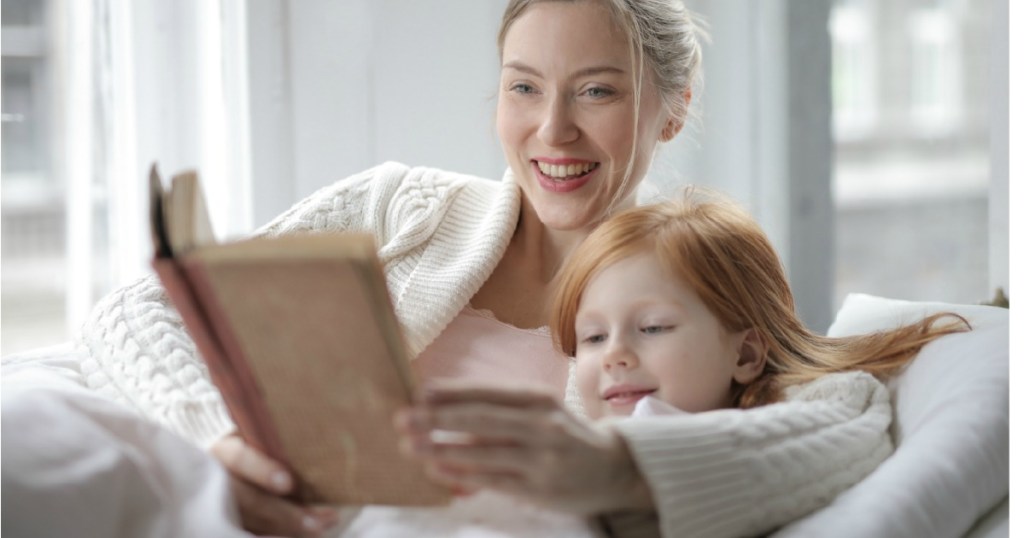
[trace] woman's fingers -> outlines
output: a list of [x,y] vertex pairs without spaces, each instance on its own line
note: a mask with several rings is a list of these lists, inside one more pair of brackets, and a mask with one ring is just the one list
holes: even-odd
[[289,493],[293,487],[293,480],[283,465],[268,457],[258,450],[247,444],[238,435],[231,435],[220,440],[211,447],[210,451],[228,470],[231,474],[244,479],[268,491],[281,495]]
[[572,468],[572,464],[569,460],[573,455],[566,450],[555,447],[529,447],[517,445],[445,444],[430,444],[415,455],[429,461],[428,468],[434,467],[435,476],[447,478],[443,484],[453,484],[462,489],[496,488],[511,492],[514,485],[516,492],[524,491],[529,487],[532,492],[548,495],[557,493],[565,482],[564,472]]
[[576,501],[570,497],[572,490],[561,487],[563,481],[558,478],[558,473],[522,472],[511,472],[478,468],[468,469],[457,466],[432,462],[425,466],[426,473],[431,479],[456,491],[473,492],[485,489],[500,491],[509,494],[522,496],[532,501],[568,508]]
[[210,448],[211,454],[223,464],[231,476],[232,490],[244,528],[255,534],[294,537],[319,536],[323,531],[336,524],[339,517],[336,510],[328,507],[303,507],[282,497],[293,489],[294,481],[284,466],[247,444],[238,435],[231,435],[220,440]]
[[266,535],[296,537],[315,537],[335,524],[338,518],[336,511],[324,507],[304,508],[283,498],[270,493],[240,478],[232,477],[232,491],[238,505],[244,529],[259,535]]
[[425,472],[431,479],[456,491],[468,493],[484,489],[491,489],[500,490],[510,493],[521,493],[527,490],[524,486],[525,481],[520,474],[507,472],[499,472],[487,473],[476,471],[468,471],[456,467],[435,463],[431,463],[425,466]]
[[435,400],[426,400],[396,416],[396,427],[404,435],[402,449],[424,462],[430,476],[437,482],[463,492],[487,487],[520,495],[571,511],[587,514],[629,508],[651,508],[651,494],[623,438],[609,425],[596,425],[573,416],[547,395],[538,391],[516,391],[485,389],[444,389]]
[[[581,454],[579,435],[569,415],[545,410],[502,408],[488,404],[461,404],[447,409],[435,410],[425,431],[408,435],[401,448],[412,457],[423,460],[438,471],[431,475],[443,485],[456,486],[461,489],[497,488],[508,491],[511,483],[522,489],[529,483],[535,492],[554,493],[564,472],[580,463],[574,459],[588,456],[585,450]],[[461,436],[438,435],[438,429],[442,432],[457,431]]]
[[491,388],[465,385],[456,383],[435,383],[426,387],[421,394],[422,401],[429,404],[436,405],[464,402],[490,403],[502,406],[517,407],[533,407],[551,409],[560,407],[560,401],[548,391],[536,387],[506,388]]
[[523,444],[543,446],[559,438],[558,434],[563,426],[560,412],[534,407],[529,408],[511,407],[490,403],[473,403],[467,402],[428,406],[420,406],[399,412],[394,423],[400,432],[415,436],[422,436],[438,431],[458,432],[488,444]]
[[530,469],[530,460],[536,452],[526,450],[520,445],[484,445],[476,443],[463,444],[459,443],[438,443],[425,440],[413,445],[411,451],[413,456],[430,459],[433,463],[443,466],[449,465],[467,471],[493,473],[520,473]]

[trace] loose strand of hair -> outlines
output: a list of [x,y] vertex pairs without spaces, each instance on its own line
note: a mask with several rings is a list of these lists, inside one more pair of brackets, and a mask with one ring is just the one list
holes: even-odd
[[893,329],[845,337],[826,337],[807,332],[801,337],[785,339],[793,343],[793,349],[775,350],[765,371],[760,378],[742,389],[736,400],[737,407],[748,408],[779,401],[786,387],[808,383],[827,374],[852,371],[863,371],[883,381],[887,381],[904,370],[911,361],[916,358],[925,345],[943,336],[972,330],[970,323],[964,317],[952,312],[940,312],[926,317],[918,322]]

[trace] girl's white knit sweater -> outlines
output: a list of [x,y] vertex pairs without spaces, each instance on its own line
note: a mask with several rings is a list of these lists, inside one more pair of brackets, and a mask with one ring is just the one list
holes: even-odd
[[[888,429],[891,412],[885,387],[866,374],[840,374],[789,391],[787,402],[754,410],[625,420],[617,423],[655,495],[659,518],[625,514],[605,518],[617,534],[648,533],[657,526],[665,536],[726,536],[760,534],[822,506],[873,470],[892,450]],[[356,230],[375,233],[398,318],[414,356],[432,342],[474,295],[500,261],[520,217],[520,192],[509,172],[500,182],[437,170],[386,163],[319,190],[257,232],[261,236],[303,231]],[[80,333],[80,344],[87,357],[81,367],[90,386],[205,447],[235,428],[192,342],[155,278],[150,277],[112,293],[99,303]],[[575,388],[570,379],[566,405],[578,408]]]

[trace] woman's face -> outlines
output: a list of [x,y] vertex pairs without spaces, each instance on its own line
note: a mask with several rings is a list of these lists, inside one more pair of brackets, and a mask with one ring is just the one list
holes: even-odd
[[[658,139],[667,131],[669,116],[648,71],[641,91],[639,117],[635,118],[632,61],[626,36],[614,23],[609,12],[597,2],[541,2],[530,7],[509,27],[504,44],[496,125],[508,161],[528,203],[543,224],[557,230],[588,230],[603,218],[621,184],[626,181],[623,203],[632,203],[632,192],[647,172]],[[636,140],[636,158],[629,178],[623,178]]]

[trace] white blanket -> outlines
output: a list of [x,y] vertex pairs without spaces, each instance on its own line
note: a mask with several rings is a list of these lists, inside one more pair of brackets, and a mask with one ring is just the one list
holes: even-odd
[[[4,359],[2,371],[2,530],[13,536],[137,537],[142,536],[241,536],[224,470],[207,454],[177,436],[86,390],[78,368],[79,358],[68,345]],[[893,434],[898,450],[870,476],[827,507],[780,530],[779,536],[963,536],[991,538],[1008,535],[1009,437],[1008,315],[1005,310],[986,307],[905,302],[855,295],[846,301],[829,334],[836,335],[859,333],[917,319],[929,311],[952,309],[967,316],[976,327],[973,332],[945,337],[927,346],[906,372],[891,383],[896,413]],[[501,498],[484,497],[460,501],[447,524],[435,528],[435,536],[485,537],[510,536],[525,528],[514,509],[500,510]],[[387,508],[365,511],[347,530],[352,536],[415,529],[423,520],[416,511],[407,517]],[[586,533],[570,520],[535,511],[528,535],[545,525]],[[500,524],[481,524],[476,514],[491,511]]]
[[190,443],[85,389],[77,369],[78,357],[66,346],[4,361],[0,399],[2,415],[2,471],[3,511],[2,530],[9,536],[144,537],[216,536],[220,537],[249,536],[240,530],[225,471],[216,461]]

